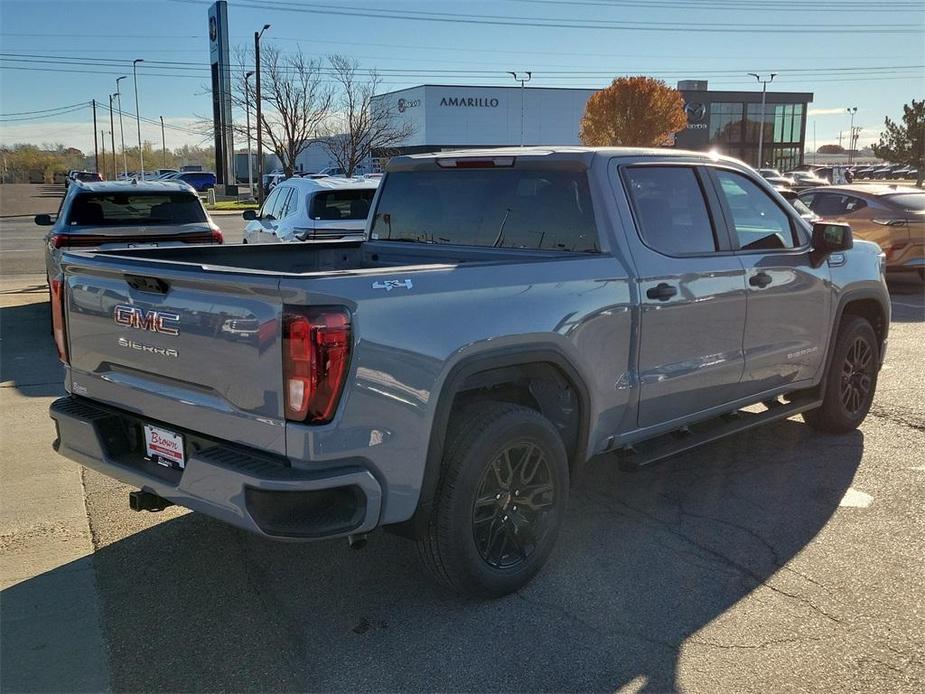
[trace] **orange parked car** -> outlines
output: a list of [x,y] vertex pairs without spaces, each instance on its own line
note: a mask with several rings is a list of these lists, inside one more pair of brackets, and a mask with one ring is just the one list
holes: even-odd
[[810,189],[800,193],[799,199],[813,211],[827,221],[844,222],[850,224],[855,237],[878,243],[885,253],[888,271],[916,271],[925,281],[925,191],[918,188],[892,185],[839,185]]

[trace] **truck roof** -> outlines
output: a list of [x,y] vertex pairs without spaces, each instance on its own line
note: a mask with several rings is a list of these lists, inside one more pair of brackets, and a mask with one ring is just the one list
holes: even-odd
[[587,167],[595,156],[614,157],[642,157],[653,156],[661,158],[680,158],[707,161],[737,161],[733,158],[712,153],[698,152],[668,148],[615,147],[552,146],[533,146],[529,147],[505,147],[446,151],[398,156],[391,159],[386,167],[386,171],[409,170],[420,168],[428,168],[441,160],[476,159],[515,157],[519,160],[525,159],[539,162],[575,162]]
[[119,192],[128,193],[163,192],[189,192],[193,189],[186,183],[182,181],[177,182],[171,181],[152,181],[131,180],[127,181],[99,181],[95,182],[73,181],[73,185],[91,192],[106,193],[115,193]]

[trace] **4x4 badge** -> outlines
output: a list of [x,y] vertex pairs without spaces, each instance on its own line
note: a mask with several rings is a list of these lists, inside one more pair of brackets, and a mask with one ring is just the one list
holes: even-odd
[[372,289],[385,289],[388,293],[393,289],[401,288],[412,289],[413,285],[411,279],[395,280],[376,281],[372,285]]

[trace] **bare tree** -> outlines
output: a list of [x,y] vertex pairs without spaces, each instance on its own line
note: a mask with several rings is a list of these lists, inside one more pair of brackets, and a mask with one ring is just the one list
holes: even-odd
[[[323,126],[329,121],[334,92],[324,75],[322,61],[306,59],[303,53],[283,54],[272,45],[261,48],[261,126],[266,145],[280,158],[286,176],[291,176],[296,167],[296,161],[300,154],[324,134]],[[242,72],[236,77],[233,99],[237,107],[243,108],[249,103],[252,118],[256,118],[254,106],[256,97],[254,80],[245,80],[245,74],[253,69],[253,54],[246,51],[236,54]],[[246,129],[236,123],[236,131],[246,133]],[[259,124],[253,123],[255,131]]]
[[331,117],[327,124],[327,135],[323,140],[330,155],[345,172],[346,176],[352,176],[358,167],[369,158],[374,150],[383,150],[397,145],[412,135],[414,131],[413,124],[399,122],[387,104],[373,99],[381,80],[375,70],[361,71],[357,61],[343,56],[335,55],[328,58],[331,76],[337,87]]

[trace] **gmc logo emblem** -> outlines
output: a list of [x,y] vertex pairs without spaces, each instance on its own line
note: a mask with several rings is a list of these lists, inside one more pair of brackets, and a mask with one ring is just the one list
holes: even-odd
[[176,325],[179,321],[179,315],[174,313],[151,310],[146,312],[142,309],[137,307],[124,305],[117,305],[114,310],[114,320],[118,325],[158,333],[177,336],[179,332]]

